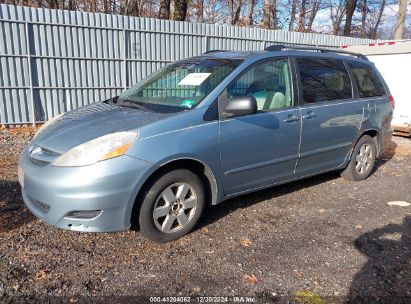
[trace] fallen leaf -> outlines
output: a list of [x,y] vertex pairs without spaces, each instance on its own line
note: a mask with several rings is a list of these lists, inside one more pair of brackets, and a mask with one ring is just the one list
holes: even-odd
[[313,304],[325,304],[326,302],[316,293],[312,291],[308,290],[300,290],[295,292],[295,295],[293,303],[296,302],[296,303]]
[[327,210],[323,209],[321,209],[317,211],[319,211],[319,213],[323,213]]
[[247,239],[242,239],[240,242],[242,246],[247,247],[251,246],[252,243],[251,240]]
[[355,228],[358,229],[362,229],[362,225],[356,225]]
[[198,286],[197,286],[192,289],[194,293],[199,293],[201,290],[202,289]]
[[207,227],[203,227],[201,230],[202,233],[205,234],[209,234],[209,229]]
[[49,270],[41,270],[37,272],[35,276],[35,277],[38,281],[38,279],[43,279],[47,277],[49,272]]
[[1,201],[0,204],[0,208],[2,208],[6,207],[6,202],[5,201]]
[[393,201],[386,203],[390,206],[394,206],[407,207],[411,205],[410,203],[403,201]]
[[257,277],[254,275],[250,275],[246,274],[245,276],[244,274],[244,279],[247,284],[256,284],[258,281]]

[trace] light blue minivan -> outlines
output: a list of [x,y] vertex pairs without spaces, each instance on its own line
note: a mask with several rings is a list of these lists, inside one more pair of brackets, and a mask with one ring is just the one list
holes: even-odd
[[199,220],[206,205],[214,205],[232,197],[333,170],[340,170],[343,177],[353,180],[364,180],[372,171],[375,159],[381,155],[392,135],[391,123],[394,101],[385,82],[374,66],[362,55],[334,50],[314,48],[299,48],[276,45],[259,52],[212,51],[199,56],[172,63],[124,92],[121,96],[60,115],[42,127],[21,155],[19,162],[19,175],[24,201],[31,212],[44,221],[57,227],[79,231],[102,232],[127,230],[132,225],[138,225],[143,235],[157,242],[171,241],[189,232]]

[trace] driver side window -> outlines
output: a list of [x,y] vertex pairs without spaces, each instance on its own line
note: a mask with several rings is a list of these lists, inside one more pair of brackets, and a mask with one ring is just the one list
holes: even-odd
[[266,111],[284,108],[292,106],[292,90],[289,64],[288,59],[275,59],[277,60],[264,61],[253,66],[245,73],[227,87],[228,100],[229,100],[237,96],[254,96],[257,102],[258,111]]

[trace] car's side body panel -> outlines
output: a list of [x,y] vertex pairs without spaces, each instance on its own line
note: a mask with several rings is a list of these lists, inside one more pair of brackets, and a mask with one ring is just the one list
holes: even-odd
[[220,135],[221,169],[224,191],[226,195],[236,193],[286,180],[293,177],[295,167],[298,157],[298,152],[300,136],[300,125],[299,120],[291,122],[285,122],[291,116],[299,116],[299,108],[292,108],[279,111],[269,112],[223,120],[220,123]]
[[301,176],[333,168],[337,168],[343,164],[354,140],[358,135],[363,118],[363,102],[358,100],[348,100],[346,101],[325,103],[323,104],[306,104],[301,107],[302,117],[302,124],[301,145],[299,153],[299,158],[296,170],[296,175]]
[[391,121],[393,113],[392,108],[387,96],[382,97],[374,98],[364,100],[364,118],[362,128],[362,132],[371,131],[377,132],[377,149],[380,157],[388,145],[393,133],[393,130],[391,126]]

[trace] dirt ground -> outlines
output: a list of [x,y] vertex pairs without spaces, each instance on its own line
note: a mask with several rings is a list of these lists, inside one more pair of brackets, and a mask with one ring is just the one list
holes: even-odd
[[35,130],[28,128],[9,129],[1,128],[0,136],[0,302],[11,303],[47,302],[78,303],[98,302],[103,303],[147,303],[151,302],[182,303],[222,303],[227,302],[282,303],[411,303],[411,207],[387,203],[398,201],[411,202],[411,139],[397,137],[377,164],[375,172],[363,182],[349,182],[339,177],[338,173],[326,174],[232,199],[209,209],[195,231],[176,241],[161,245],[146,240],[136,231],[113,233],[89,234],[56,229],[39,221],[24,207],[18,182],[16,162],[20,151],[28,143]]

